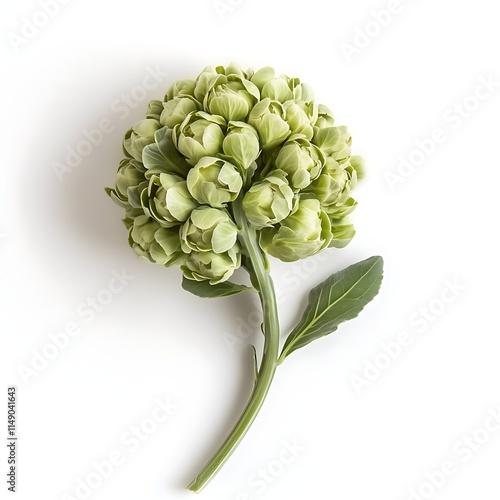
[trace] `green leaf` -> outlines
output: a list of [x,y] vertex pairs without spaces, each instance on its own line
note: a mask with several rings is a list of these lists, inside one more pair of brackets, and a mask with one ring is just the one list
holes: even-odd
[[317,339],[336,331],[340,323],[355,318],[362,310],[378,293],[383,278],[383,259],[378,255],[350,266],[343,270],[332,275],[319,285],[312,289],[309,295],[309,302],[300,321],[287,338],[279,359],[280,363],[291,353]]
[[206,298],[226,297],[248,290],[254,290],[254,289],[245,285],[237,284],[228,281],[212,285],[207,281],[196,281],[183,277],[182,285],[183,289],[199,297]]

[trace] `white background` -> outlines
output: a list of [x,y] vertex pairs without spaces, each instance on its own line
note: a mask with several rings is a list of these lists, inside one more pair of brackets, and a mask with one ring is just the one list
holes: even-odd
[[[122,453],[123,461],[87,498],[182,499],[193,495],[183,489],[218,446],[243,407],[252,387],[247,344],[261,345],[258,329],[231,348],[227,341],[244,336],[247,322],[255,323],[256,302],[244,295],[215,301],[197,299],[180,289],[180,271],[141,263],[128,248],[120,210],[104,195],[104,187],[112,184],[121,153],[121,137],[128,127],[143,116],[148,99],[160,98],[174,80],[195,77],[205,65],[238,62],[245,67],[273,66],[312,85],[317,95],[353,133],[353,151],[366,157],[368,175],[355,194],[360,204],[354,215],[358,235],[346,249],[329,251],[327,259],[285,265],[273,260],[273,275],[280,293],[280,313],[284,333],[298,319],[308,290],[331,273],[373,254],[385,257],[385,280],[380,294],[354,322],[343,325],[337,333],[293,354],[279,370],[263,411],[236,453],[202,495],[206,500],[326,498],[385,500],[499,498],[500,432],[488,415],[499,411],[498,242],[500,74],[498,16],[491,1],[403,1],[383,28],[372,14],[388,8],[387,1],[334,2],[241,0],[217,11],[211,0],[119,2],[69,1],[24,44],[14,37],[41,10],[38,1],[9,2],[2,10],[1,175],[0,253],[2,385],[2,415],[6,415],[6,386],[18,387],[18,499],[77,499],[76,486],[94,472],[93,462],[103,462],[114,452]],[[70,172],[58,179],[53,168],[103,119],[111,120],[114,129]],[[160,396],[179,407],[134,451],[121,438],[153,415]],[[446,138],[392,189],[387,176],[417,149],[415,141],[427,141],[439,127]],[[117,270],[135,278],[92,319],[84,302],[104,291]],[[135,108],[116,111],[122,97],[138,88],[151,67],[165,73]],[[81,332],[54,354],[50,339],[76,321]],[[446,461],[454,463],[454,470],[438,489],[424,483]],[[389,360],[382,347],[406,332],[410,342]],[[291,464],[279,465],[283,445],[295,443],[301,450]],[[480,88],[481,102],[473,97],[482,79],[497,81],[489,93]],[[261,470],[270,468],[272,482],[254,480]],[[448,305],[439,299],[451,281],[461,290],[444,292]],[[6,471],[6,448],[2,445],[1,470]],[[42,351],[54,356],[44,364],[39,358]],[[431,305],[429,320],[419,316]],[[464,102],[469,111],[458,114]]]

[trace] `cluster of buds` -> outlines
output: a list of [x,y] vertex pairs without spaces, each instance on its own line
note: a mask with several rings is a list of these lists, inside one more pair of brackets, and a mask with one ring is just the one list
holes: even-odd
[[195,80],[183,80],[173,84],[162,101],[153,99],[149,104],[146,116],[126,133],[123,143],[125,158],[119,165],[114,189],[106,189],[111,198],[126,210],[124,222],[129,231],[129,243],[139,257],[164,266],[179,265],[187,278],[216,284],[227,280],[241,264],[241,251],[238,241],[238,229],[233,216],[233,203],[240,203],[249,222],[259,234],[259,243],[263,251],[283,261],[289,262],[311,256],[328,247],[344,247],[353,238],[354,230],[347,217],[357,205],[350,193],[364,173],[361,157],[351,156],[351,137],[346,127],[335,125],[333,115],[326,106],[315,103],[311,90],[297,78],[276,77],[273,68],[243,71],[236,65],[205,68]]

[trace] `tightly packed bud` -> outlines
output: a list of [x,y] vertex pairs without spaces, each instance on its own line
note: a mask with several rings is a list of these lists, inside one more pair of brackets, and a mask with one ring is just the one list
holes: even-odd
[[228,121],[238,121],[245,120],[253,107],[260,100],[260,93],[257,87],[251,82],[235,74],[227,76],[221,74],[213,80],[204,99],[204,107],[212,114],[221,116]]
[[160,228],[155,233],[155,239],[152,243],[149,249],[149,253],[154,262],[162,265],[166,267],[173,265],[180,265],[186,260],[186,256],[181,250],[179,233],[178,228]]
[[334,118],[329,108],[325,105],[319,104],[318,107],[318,114],[316,122],[314,123],[314,127],[320,129],[327,127],[334,126]]
[[184,252],[189,253],[193,251],[201,252],[210,251],[217,253],[222,253],[226,252],[235,246],[238,232],[236,225],[226,211],[204,206],[196,209],[192,212],[189,218],[184,224],[181,229],[181,245]]
[[123,144],[124,150],[133,158],[138,161],[142,161],[142,150],[148,145],[154,142],[155,132],[160,128],[160,124],[157,120],[151,119],[144,119],[139,122],[130,130],[126,134]]
[[[326,160],[326,164],[320,176],[303,191],[310,197],[314,197],[320,201],[325,212],[331,214],[331,207],[335,207],[346,202],[350,197],[351,192],[357,184],[357,172],[350,162],[341,164],[329,156]],[[353,209],[355,205],[351,205]]]
[[212,82],[214,82],[220,74],[224,74],[225,72],[224,68],[220,67],[215,68],[213,67],[206,67],[198,76],[195,81],[194,97],[199,101],[203,103],[206,95],[209,90],[212,86]]
[[260,246],[271,255],[285,262],[291,262],[314,255],[329,245],[332,239],[331,225],[327,215],[321,209],[320,202],[315,199],[305,199],[299,201],[297,208],[292,214],[285,219],[275,228],[266,228],[261,231]]
[[[265,84],[271,80],[273,80],[275,76],[275,70],[271,67],[264,67],[255,72],[250,79],[252,83],[256,85],[261,92]],[[262,99],[262,94],[261,97]]]
[[325,163],[325,156],[319,148],[304,138],[299,136],[294,136],[287,141],[280,151],[276,159],[276,168],[282,170],[288,174],[291,187],[295,190],[299,190],[305,188],[314,180],[319,176]]
[[332,127],[316,128],[314,133],[313,142],[326,154],[339,161],[348,158],[350,155],[350,147],[352,140],[347,128],[344,126],[339,127],[331,126]]
[[241,256],[239,252],[239,248],[236,246],[227,252],[220,254],[213,252],[191,252],[184,263],[181,268],[186,278],[198,281],[209,281],[210,284],[215,284],[223,282],[229,279],[241,263]]
[[116,196],[122,201],[128,203],[129,199],[129,189],[137,187],[146,180],[144,166],[138,161],[130,159],[125,159],[120,162],[116,176],[115,191]]
[[285,118],[285,111],[283,106],[280,102],[271,100],[267,98],[259,102],[252,110],[249,117],[248,123],[254,127],[258,131],[261,141],[262,146],[269,149],[277,146],[285,141],[291,133],[290,128]]
[[159,121],[164,108],[163,106],[163,102],[159,100],[153,100],[149,102],[147,111],[146,116],[146,118],[151,119],[153,119]]
[[219,116],[213,116],[203,112],[196,112],[189,114],[181,124],[174,127],[173,132],[173,140],[176,147],[181,154],[184,155],[187,161],[190,165],[194,165],[202,158],[208,156],[214,156],[222,150],[222,146],[226,124],[225,120]]
[[278,78],[274,78],[270,80],[264,85],[262,89],[261,94],[262,99],[268,98],[283,103],[287,101],[293,100],[293,93],[288,84],[288,77],[280,77]]
[[332,224],[332,239],[329,245],[331,247],[339,248],[343,248],[348,245],[355,235],[355,231],[354,226],[346,220],[340,223],[336,223]]
[[146,214],[135,218],[129,234],[129,241],[130,245],[134,251],[141,259],[167,266],[174,264],[179,264],[186,258],[181,250],[179,233],[178,229],[172,229],[162,228],[158,222],[151,220]]
[[330,158],[327,160],[327,164],[324,171],[327,179],[327,186],[323,186],[323,191],[315,191],[318,198],[323,200],[322,205],[324,210],[329,217],[332,224],[333,239],[330,245],[339,248],[343,248],[351,241],[355,234],[354,226],[348,221],[347,217],[355,208],[357,203],[350,195],[357,183],[358,179],[362,178],[364,174],[363,160],[359,157],[353,157],[348,161],[341,164]]
[[286,173],[279,170],[273,170],[266,178],[252,186],[246,193],[242,203],[246,216],[250,223],[258,229],[272,226],[286,218],[292,210],[293,206],[294,194],[288,183]]
[[313,125],[317,118],[317,107],[314,102],[307,103],[303,101],[295,101],[291,100],[284,103],[284,107],[286,116],[286,120],[291,130],[292,135],[298,134],[303,135],[306,139],[311,140],[314,134]]
[[148,189],[142,192],[141,200],[145,213],[155,219],[166,227],[171,227],[187,220],[191,213],[198,205],[188,191],[186,181],[180,177],[173,174],[163,174],[151,176]]
[[157,222],[153,221],[146,215],[142,215],[135,218],[129,234],[129,242],[133,250],[139,257],[154,262],[149,253],[150,246],[154,241],[154,236],[156,231],[162,227]]
[[296,78],[287,78],[288,84],[291,89],[293,93],[293,98],[297,101],[302,101],[311,102],[314,98],[314,94],[312,88],[308,85],[304,83],[301,83],[300,79]]
[[355,170],[357,179],[359,181],[363,179],[365,175],[365,166],[364,161],[362,157],[357,155],[355,156],[351,156],[348,161],[343,164],[347,165],[348,164]]
[[190,113],[197,111],[200,107],[199,103],[193,98],[189,96],[180,96],[163,103],[164,108],[161,114],[160,119],[161,125],[172,128],[176,125],[181,124]]
[[132,220],[136,217],[144,214],[139,202],[140,198],[140,193],[147,188],[148,183],[145,177],[145,170],[143,165],[135,160],[127,158],[120,162],[116,178],[115,189],[106,188],[107,193],[116,204],[125,210],[126,214],[126,219]]
[[204,157],[190,170],[187,176],[187,187],[193,198],[201,204],[207,204],[218,209],[224,207],[227,203],[235,200],[242,189],[243,181],[237,167],[226,161],[213,157]]
[[196,85],[196,81],[187,79],[189,80],[184,80],[175,82],[169,89],[165,96],[165,101],[173,99],[176,97],[184,97],[189,96],[194,97],[194,92]]
[[222,145],[224,153],[234,164],[239,166],[244,170],[248,170],[258,157],[260,153],[259,137],[257,131],[251,126],[244,122],[230,122],[227,133]]

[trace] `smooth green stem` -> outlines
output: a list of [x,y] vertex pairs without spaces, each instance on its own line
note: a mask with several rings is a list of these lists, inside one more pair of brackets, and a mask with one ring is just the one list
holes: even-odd
[[247,259],[247,267],[253,282],[259,294],[263,311],[265,340],[262,360],[255,386],[248,403],[238,421],[225,441],[220,448],[208,462],[196,478],[186,488],[194,492],[199,492],[216,474],[231,455],[243,438],[253,422],[262,406],[274,376],[277,365],[277,360],[279,353],[279,325],[276,298],[274,287],[270,274],[266,269],[264,257],[258,243],[256,231],[250,226],[242,209],[240,200],[236,200],[233,204],[234,217],[239,229],[239,238],[243,253]]

